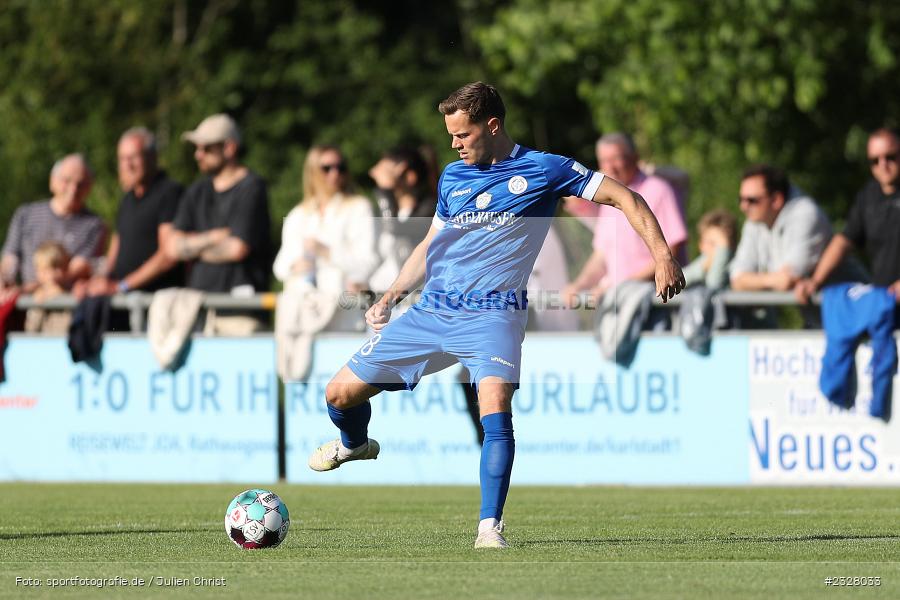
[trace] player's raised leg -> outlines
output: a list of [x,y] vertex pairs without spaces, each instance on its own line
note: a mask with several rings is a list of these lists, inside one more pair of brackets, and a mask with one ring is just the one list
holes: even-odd
[[308,463],[311,469],[318,471],[327,471],[335,469],[345,462],[377,458],[380,449],[377,441],[368,438],[367,434],[371,411],[370,398],[380,393],[381,389],[364,382],[345,365],[332,379],[326,387],[326,399],[329,416],[340,431],[340,437],[319,447],[310,455]]
[[502,378],[488,375],[480,380],[478,387],[481,420],[484,430],[484,441],[482,449],[480,468],[481,502],[480,518],[475,548],[505,548],[509,545],[502,534],[503,528],[502,514],[508,492],[515,449],[515,444],[512,425],[511,404],[515,386]]

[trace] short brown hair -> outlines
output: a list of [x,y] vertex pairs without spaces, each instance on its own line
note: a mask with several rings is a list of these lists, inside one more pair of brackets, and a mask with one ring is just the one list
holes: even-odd
[[65,248],[59,243],[55,241],[46,241],[38,246],[33,255],[33,261],[35,266],[64,269],[67,267],[70,257]]
[[764,185],[768,194],[772,194],[778,192],[782,193],[786,201],[788,197],[790,186],[789,180],[785,172],[779,168],[769,164],[757,164],[746,168],[742,176],[741,181],[757,176],[762,176],[764,180]]
[[730,248],[734,249],[736,245],[737,231],[737,220],[734,214],[725,209],[716,209],[703,214],[697,225],[698,230],[701,234],[705,230],[712,227],[718,228],[724,232]]
[[464,85],[452,93],[443,101],[439,104],[438,109],[443,115],[451,115],[459,111],[465,112],[473,123],[483,122],[493,117],[498,118],[502,123],[505,118],[506,109],[498,91],[491,85],[479,81]]

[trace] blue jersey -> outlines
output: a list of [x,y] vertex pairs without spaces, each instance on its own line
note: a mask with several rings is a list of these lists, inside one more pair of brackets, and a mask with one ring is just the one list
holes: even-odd
[[542,246],[560,197],[577,196],[591,200],[602,181],[603,175],[588,169],[572,159],[516,146],[508,158],[489,165],[467,165],[461,160],[447,166],[440,179],[437,209],[433,223],[440,230],[431,241],[426,260],[426,281],[419,307],[439,313],[457,311],[461,308],[480,309],[524,309],[526,302],[524,291],[538,254]]

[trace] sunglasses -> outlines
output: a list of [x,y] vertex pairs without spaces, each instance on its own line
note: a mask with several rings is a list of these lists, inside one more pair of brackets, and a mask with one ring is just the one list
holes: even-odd
[[756,196],[739,196],[738,201],[739,205],[746,203],[750,205],[754,205],[759,203],[762,201],[762,197]]
[[319,165],[323,173],[328,173],[334,170],[338,171],[340,173],[347,173],[347,165],[343,162],[333,164],[327,164]]
[[196,149],[202,153],[209,153],[215,151],[217,151],[225,146],[223,143],[215,143],[213,144],[197,144]]
[[868,160],[871,166],[877,166],[883,158],[887,162],[897,163],[898,158],[898,153],[890,153],[883,155],[879,156],[871,157],[870,156]]

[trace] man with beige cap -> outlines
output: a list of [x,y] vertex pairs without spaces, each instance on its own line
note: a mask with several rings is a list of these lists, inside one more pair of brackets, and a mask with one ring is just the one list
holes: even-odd
[[[189,187],[183,197],[173,224],[175,230],[168,240],[167,253],[178,261],[194,261],[187,280],[188,287],[207,292],[245,295],[268,290],[271,267],[271,229],[266,185],[263,179],[240,163],[241,135],[235,121],[227,114],[217,114],[206,118],[193,130],[184,133],[181,138],[195,145],[194,157],[204,177]],[[210,334],[245,335],[261,329],[264,322],[263,315],[251,312],[220,311],[216,314],[209,310],[205,329]]]

